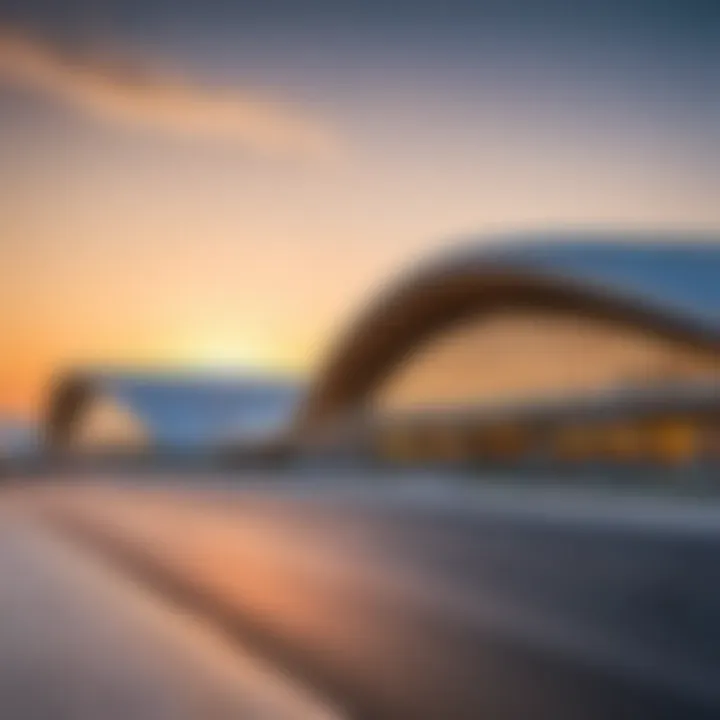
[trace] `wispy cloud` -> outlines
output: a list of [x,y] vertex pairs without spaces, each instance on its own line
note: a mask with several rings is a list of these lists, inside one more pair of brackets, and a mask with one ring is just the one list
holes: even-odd
[[0,80],[29,88],[52,96],[85,113],[110,122],[147,128],[183,137],[219,140],[252,152],[270,155],[321,158],[333,157],[339,147],[333,131],[317,119],[307,116],[298,109],[270,102],[235,88],[206,88],[181,76],[174,77],[145,70],[129,70],[96,57],[76,56],[62,51],[53,45],[0,27]]

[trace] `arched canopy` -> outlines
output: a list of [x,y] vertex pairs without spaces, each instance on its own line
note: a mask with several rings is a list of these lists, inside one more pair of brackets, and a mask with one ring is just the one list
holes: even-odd
[[228,377],[194,374],[85,371],[70,373],[58,379],[51,393],[45,420],[45,439],[48,446],[55,449],[71,447],[84,421],[97,401],[108,398],[136,417],[148,433],[151,445],[169,448],[194,448],[221,444],[235,438],[242,441],[244,434],[272,433],[287,425],[295,410],[300,390],[299,386],[289,380],[274,378]]
[[469,318],[502,309],[531,309],[590,317],[636,329],[714,353],[720,352],[720,239],[691,237],[659,237],[647,235],[626,237],[592,234],[558,237],[505,238],[502,242],[477,244],[441,256],[412,270],[391,285],[365,310],[332,351],[323,371],[319,374],[297,418],[297,430],[310,433],[362,403],[409,353],[440,331]]

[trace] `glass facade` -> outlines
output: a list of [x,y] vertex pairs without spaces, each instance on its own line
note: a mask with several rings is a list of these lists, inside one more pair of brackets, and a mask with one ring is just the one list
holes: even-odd
[[720,360],[717,356],[695,353],[662,340],[605,323],[574,317],[536,313],[504,312],[458,326],[439,335],[413,353],[379,390],[374,399],[374,407],[383,414],[409,410],[532,401],[582,396],[627,388],[642,388],[703,380],[720,379]]
[[[637,466],[677,466],[720,461],[720,358],[715,354],[693,351],[657,337],[600,322],[569,316],[508,311],[459,325],[435,337],[414,352],[379,389],[371,401],[377,452],[384,458],[403,463],[461,463]],[[708,404],[700,392],[701,406],[688,405],[684,390],[705,386],[719,401]]]

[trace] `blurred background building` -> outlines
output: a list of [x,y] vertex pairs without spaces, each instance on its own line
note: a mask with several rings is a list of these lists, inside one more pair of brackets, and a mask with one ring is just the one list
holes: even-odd
[[145,371],[76,371],[59,379],[52,391],[47,411],[45,434],[45,446],[55,459],[69,460],[83,457],[92,461],[127,461],[140,459],[163,463],[173,460],[186,464],[193,459],[206,462],[230,445],[255,450],[276,437],[289,423],[300,394],[300,385],[286,378],[208,373]]
[[706,465],[720,462],[720,245],[685,237],[579,235],[558,240],[550,236],[536,236],[494,246],[465,247],[429,261],[393,282],[346,333],[307,397],[300,420],[301,434],[324,438],[343,433],[365,453],[390,463],[489,466],[604,468]]
[[214,457],[239,462],[250,457],[334,459],[363,465],[522,468],[622,469],[711,467],[720,464],[720,246],[702,238],[581,235],[570,237],[533,236],[500,243],[465,246],[418,265],[388,285],[349,326],[309,386],[279,378],[97,372],[72,374],[58,382],[48,406],[46,445],[56,453],[91,456]]

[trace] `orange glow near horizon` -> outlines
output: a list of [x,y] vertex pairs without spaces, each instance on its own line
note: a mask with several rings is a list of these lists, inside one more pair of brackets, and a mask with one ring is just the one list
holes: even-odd
[[124,352],[104,350],[87,342],[85,351],[74,355],[49,347],[25,348],[23,354],[8,352],[0,365],[0,415],[4,412],[30,419],[42,410],[51,384],[58,373],[84,367],[112,367],[154,370],[181,370],[195,369],[203,371],[263,373],[276,373],[303,377],[312,363],[312,358],[297,348],[273,348],[249,342],[243,343],[228,335],[227,339],[196,337],[153,347],[128,346]]
[[[437,250],[456,238],[507,230],[578,226],[720,229],[715,178],[696,134],[680,133],[657,112],[608,104],[600,91],[593,100],[591,76],[572,86],[548,74],[545,98],[535,76],[478,78],[475,86],[439,83],[432,73],[375,73],[370,66],[349,94],[351,76],[307,72],[304,84],[245,74],[240,58],[231,73],[221,59],[208,58],[202,80],[192,80],[192,60],[179,53],[147,68],[129,49],[131,73],[89,55],[70,56],[48,44],[12,44],[0,23],[0,266],[5,271],[0,288],[0,335],[5,340],[0,366],[0,410],[31,415],[41,409],[48,384],[56,372],[80,365],[235,366],[312,372],[346,322],[387,278],[418,257]],[[345,151],[332,163],[300,158],[317,137],[324,148],[325,130],[342,138]],[[181,122],[173,113],[179,106],[194,111]],[[254,104],[259,97],[273,97],[272,110]],[[268,140],[264,112],[269,112],[275,129]],[[182,89],[173,94],[166,84],[183,77]]]

